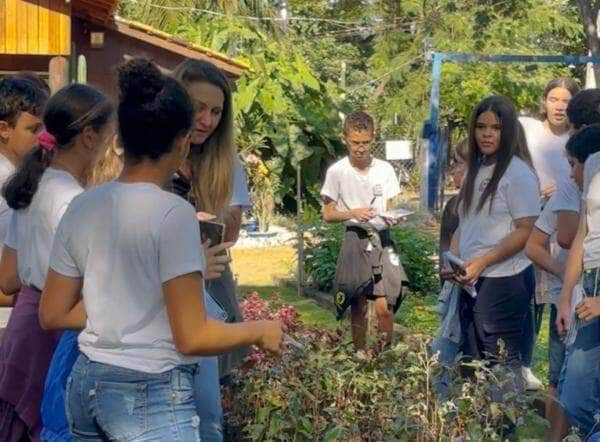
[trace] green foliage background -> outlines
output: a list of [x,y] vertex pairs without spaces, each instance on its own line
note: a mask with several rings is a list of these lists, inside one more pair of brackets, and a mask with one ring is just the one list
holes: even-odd
[[[309,204],[316,205],[323,173],[329,163],[344,153],[339,137],[342,115],[352,109],[363,108],[374,114],[381,139],[400,138],[417,139],[429,107],[430,63],[424,58],[426,45],[442,51],[490,54],[587,54],[575,1],[569,0],[288,0],[291,19],[286,26],[279,20],[275,0],[123,0],[119,15],[152,25],[186,39],[248,62],[252,68],[237,83],[235,98],[237,141],[242,151],[259,153],[281,178],[277,193],[278,201],[291,210],[295,206],[295,165],[302,160],[304,195]],[[583,68],[560,65],[500,65],[473,63],[474,64],[444,64],[441,95],[441,122],[455,127],[454,138],[463,135],[472,106],[489,94],[505,94],[511,97],[520,109],[536,113],[540,93],[548,80],[557,76],[572,75],[582,78]]]
[[[403,226],[402,228],[391,228],[391,234],[410,283],[411,292],[420,295],[434,295],[439,289],[439,281],[434,262],[431,258],[437,255],[437,243],[434,236],[416,227]],[[341,246],[344,226],[339,224],[324,224],[317,226],[310,230],[310,238],[306,243],[304,265],[308,281],[322,291],[330,291],[333,285],[337,260]]]

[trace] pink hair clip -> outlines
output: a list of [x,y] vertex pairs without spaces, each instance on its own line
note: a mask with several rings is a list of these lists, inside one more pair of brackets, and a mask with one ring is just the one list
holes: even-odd
[[51,151],[56,147],[56,139],[52,134],[45,130],[43,131],[42,131],[38,137],[38,142],[41,147],[46,150]]

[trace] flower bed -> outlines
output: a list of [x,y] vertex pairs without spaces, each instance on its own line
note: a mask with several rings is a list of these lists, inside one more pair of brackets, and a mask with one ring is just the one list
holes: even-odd
[[489,398],[512,382],[512,375],[498,365],[490,367],[477,363],[469,364],[473,373],[468,379],[457,377],[450,387],[450,400],[438,403],[433,386],[434,377],[442,370],[435,357],[428,354],[429,337],[414,335],[384,351],[376,343],[366,352],[357,354],[340,331],[329,331],[316,327],[306,327],[299,320],[299,316],[293,307],[285,306],[276,309],[252,293],[241,304],[246,319],[262,319],[279,318],[284,322],[287,332],[305,347],[288,346],[281,358],[270,358],[255,349],[247,364],[224,391],[224,406],[228,425],[234,428],[237,440],[424,440],[448,440],[462,436],[471,440],[496,439],[510,428],[518,428],[537,418],[526,397],[507,390],[498,402],[492,402]]

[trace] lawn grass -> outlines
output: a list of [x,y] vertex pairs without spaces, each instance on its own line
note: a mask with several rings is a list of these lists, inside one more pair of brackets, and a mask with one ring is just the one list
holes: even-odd
[[288,246],[260,249],[232,249],[232,268],[238,284],[238,293],[242,298],[249,293],[256,291],[260,297],[269,301],[275,305],[290,304],[296,307],[299,311],[301,320],[308,325],[317,325],[334,328],[338,325],[332,312],[319,306],[312,298],[298,298],[296,290],[288,287],[276,285],[280,279],[288,277],[293,273],[295,262],[295,252],[293,248]]

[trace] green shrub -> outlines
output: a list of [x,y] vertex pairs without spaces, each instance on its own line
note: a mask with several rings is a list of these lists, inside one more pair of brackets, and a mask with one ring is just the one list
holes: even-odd
[[328,291],[332,289],[335,273],[337,261],[341,246],[341,240],[344,230],[342,224],[317,224],[309,230],[310,234],[306,241],[304,255],[304,268],[307,280],[316,286],[319,290]]
[[[398,227],[391,230],[392,237],[398,248],[401,260],[411,285],[412,292],[422,295],[434,294],[439,288],[439,282],[434,261],[430,258],[437,253],[437,245],[434,235],[422,232],[416,227]],[[344,226],[340,224],[319,224],[309,230],[310,234],[306,241],[304,265],[308,281],[313,284],[320,290],[327,291],[331,290],[335,274],[336,264],[342,241]]]
[[[435,394],[435,380],[443,368],[429,352],[429,338],[416,335],[383,351],[375,344],[364,353],[357,353],[341,332],[302,326],[296,314],[290,314],[288,306],[286,313],[288,331],[301,346],[289,346],[280,358],[265,358],[262,352],[256,351],[251,355],[249,364],[236,374],[223,392],[223,401],[228,431],[235,435],[235,440],[276,441],[347,441],[413,440],[422,441],[476,440],[504,440],[510,430],[543,423],[543,419],[535,416],[528,398],[514,389],[514,375],[500,364],[488,365],[474,361],[468,365],[473,373],[468,379],[452,375],[447,399],[441,400]],[[281,316],[281,312],[271,312],[268,304],[255,296],[242,306],[245,317],[257,319]]]
[[401,261],[407,274],[412,292],[422,295],[428,295],[436,293],[439,289],[439,281],[436,269],[436,261],[431,258],[437,256],[437,242],[435,237],[431,234],[423,232],[414,227],[399,227],[391,229],[391,235],[397,247],[401,257]]

